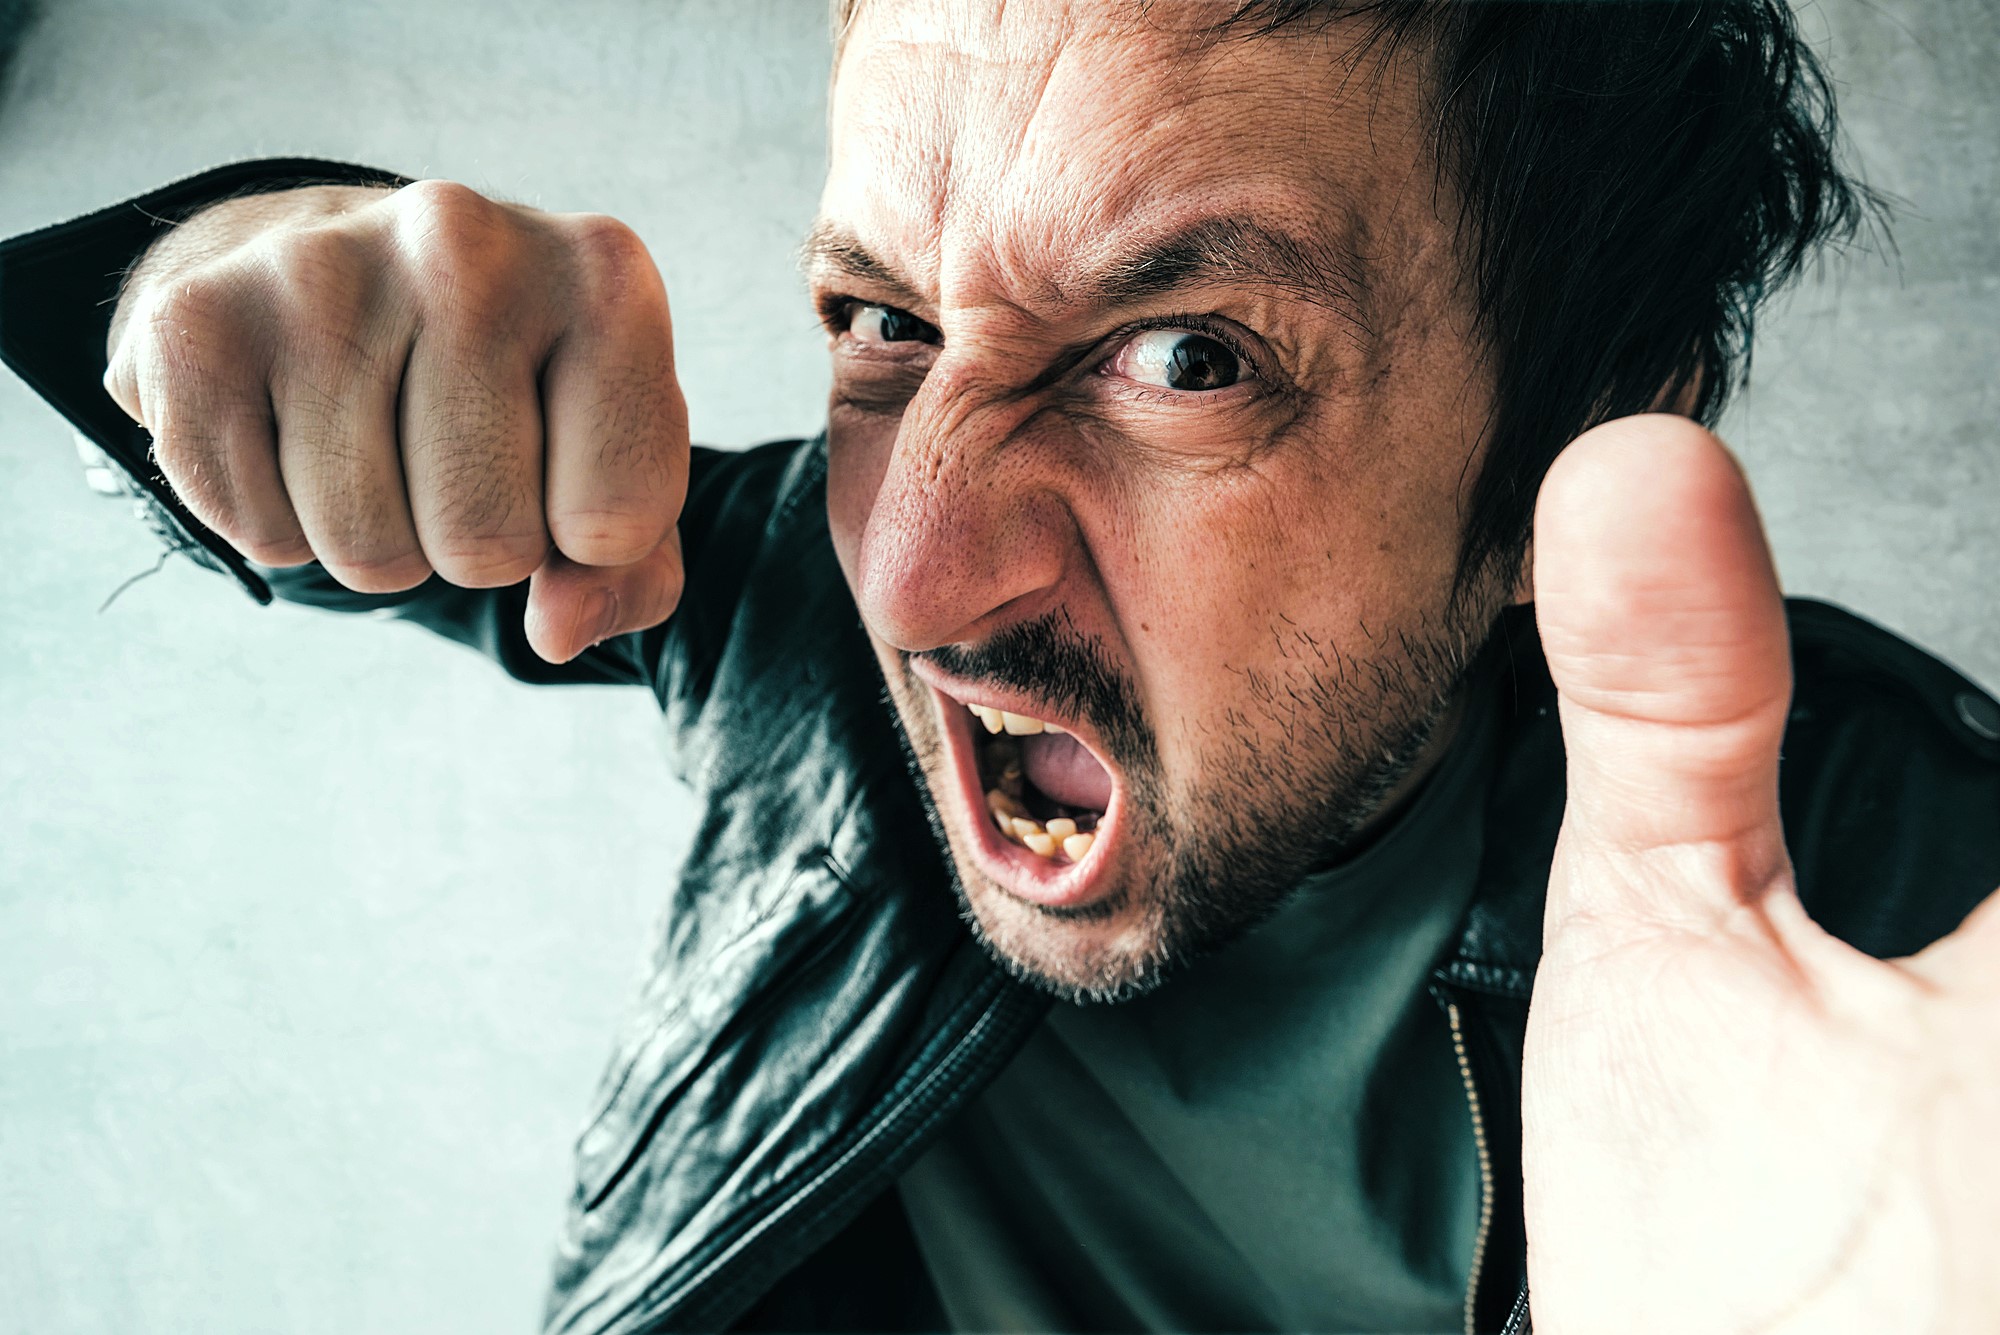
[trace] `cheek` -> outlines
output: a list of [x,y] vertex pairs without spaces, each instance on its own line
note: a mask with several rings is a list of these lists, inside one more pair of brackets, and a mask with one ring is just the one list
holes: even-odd
[[1398,628],[1408,627],[1442,604],[1454,565],[1456,536],[1450,491],[1416,473],[1368,468],[1346,471],[1306,466],[1280,469],[1235,468],[1153,491],[1119,523],[1120,541],[1097,544],[1097,562],[1133,656],[1134,669],[1168,764],[1193,765],[1223,739],[1261,731],[1289,686],[1338,671],[1341,664],[1377,657]]
[[829,526],[836,553],[851,589],[859,589],[857,570],[861,542],[887,470],[899,427],[899,419],[836,406],[830,414],[828,429],[828,478],[827,485]]

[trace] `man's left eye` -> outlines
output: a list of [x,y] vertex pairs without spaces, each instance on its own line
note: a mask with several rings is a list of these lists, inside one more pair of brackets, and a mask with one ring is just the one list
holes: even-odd
[[1193,331],[1165,329],[1144,331],[1125,341],[1104,369],[1142,384],[1183,392],[1203,392],[1229,388],[1248,376],[1243,361],[1233,350],[1213,337]]

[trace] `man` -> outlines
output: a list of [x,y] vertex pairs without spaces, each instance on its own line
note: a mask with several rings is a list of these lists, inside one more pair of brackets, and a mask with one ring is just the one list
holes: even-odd
[[1853,218],[1815,69],[1778,4],[1134,6],[866,0],[840,10],[830,174],[806,263],[836,368],[826,436],[730,456],[688,451],[664,291],[642,246],[610,219],[522,210],[450,185],[295,161],[228,168],[8,246],[0,302],[9,362],[130,468],[205,551],[259,592],[345,609],[385,608],[483,648],[525,679],[651,686],[706,809],[643,1002],[588,1127],[548,1325],[557,1330],[889,1328],[1525,1329],[1559,1330],[1982,1329],[2000,1317],[1983,1258],[2000,1235],[1982,1119],[2000,1110],[1992,911],[1959,925],[2000,879],[2000,713],[1948,668],[1829,608],[1783,609],[1742,476],[1706,430],[1733,379],[1753,302]]

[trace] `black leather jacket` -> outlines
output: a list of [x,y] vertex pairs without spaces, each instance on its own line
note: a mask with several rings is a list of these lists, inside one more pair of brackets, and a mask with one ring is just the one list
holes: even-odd
[[[352,595],[316,571],[256,571],[190,518],[146,461],[146,440],[103,395],[104,335],[117,278],[165,219],[232,193],[315,180],[397,179],[332,164],[290,161],[226,167],[134,202],[0,244],[0,356],[126,470],[156,508],[171,540],[236,575],[252,593],[340,609],[384,608],[477,648],[527,682],[619,682],[650,687],[663,710],[673,763],[701,800],[701,823],[655,944],[649,981],[621,1037],[576,1148],[576,1181],[545,1319],[549,1331],[927,1329],[945,1324],[891,1185],[939,1127],[1003,1066],[1044,1011],[1043,999],[1002,975],[964,929],[894,734],[880,679],[828,541],[821,443],[784,441],[739,454],[696,450],[682,532],[689,578],[684,602],[667,626],[610,642],[559,668],[535,657],[521,634],[525,590],[464,591],[435,582],[390,598]],[[2000,706],[1955,671],[1875,626],[1823,603],[1790,603],[1796,686],[1781,775],[1784,816],[1805,904],[1823,926],[1878,957],[1909,954],[1949,931],[2000,881]],[[1430,988],[1449,1021],[1480,1140],[1485,1196],[1467,1329],[1526,1329],[1518,1122],[1521,1039],[1539,949],[1543,892],[1564,799],[1561,735],[1530,615],[1510,613],[1488,648],[1479,688],[1496,692],[1504,737],[1486,809],[1485,859],[1470,909]]]

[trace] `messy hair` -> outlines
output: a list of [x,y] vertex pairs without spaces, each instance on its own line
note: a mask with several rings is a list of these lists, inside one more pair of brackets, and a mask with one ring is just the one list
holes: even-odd
[[[1432,68],[1427,116],[1443,197],[1453,199],[1479,328],[1498,389],[1484,437],[1486,456],[1464,518],[1459,567],[1460,592],[1514,574],[1526,548],[1539,484],[1562,447],[1592,424],[1665,406],[1712,425],[1748,371],[1754,313],[1825,245],[1850,239],[1879,204],[1839,163],[1834,99],[1823,67],[1801,38],[1786,0],[1243,0],[1225,5],[1216,32],[1268,38],[1353,19],[1360,43],[1419,51]],[[861,0],[833,0],[836,39],[844,35]]]

